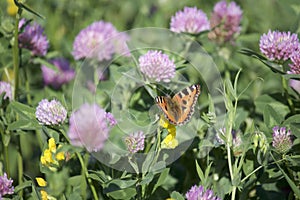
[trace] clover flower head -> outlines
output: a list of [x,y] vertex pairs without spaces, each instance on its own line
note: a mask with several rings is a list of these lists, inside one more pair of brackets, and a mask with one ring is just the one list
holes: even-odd
[[198,9],[195,7],[185,7],[182,11],[178,11],[175,15],[176,16],[172,16],[170,24],[170,30],[177,33],[186,32],[186,33],[197,34],[199,33],[210,29],[210,25],[208,19],[206,15],[203,11]]
[[124,54],[128,56],[130,54],[126,43],[129,39],[128,35],[124,33],[119,33],[115,27],[111,23],[103,21],[98,21],[93,23],[87,27],[81,30],[74,40],[72,54],[76,60],[84,58],[93,58],[99,61],[110,60],[115,53],[119,53]]
[[290,87],[292,87],[296,92],[300,94],[300,81],[298,80],[290,79],[289,82]]
[[175,75],[175,69],[176,67],[173,61],[170,60],[168,55],[164,54],[160,51],[154,50],[149,50],[147,53],[139,57],[139,64],[140,70],[148,79],[153,80],[157,82],[170,82],[170,79],[174,77]]
[[291,131],[289,130],[287,131],[286,127],[282,127],[280,128],[277,126],[276,125],[273,129],[273,140],[272,145],[278,152],[282,153],[286,153],[292,146]]
[[60,124],[64,122],[67,116],[67,112],[66,110],[59,101],[55,100],[51,100],[50,102],[46,99],[44,99],[40,101],[36,109],[36,117],[41,124],[48,125],[56,125]]
[[297,48],[294,52],[291,53],[290,58],[290,59],[292,62],[293,63],[289,64],[290,70],[288,73],[295,74],[300,74],[300,43]]
[[20,48],[25,48],[30,50],[33,55],[38,56],[45,56],[49,47],[49,42],[47,38],[44,34],[44,30],[40,25],[35,22],[32,25],[27,23],[25,27],[23,27],[27,21],[24,19],[20,21],[19,28],[24,28],[23,33],[22,31],[19,35],[19,44]]
[[101,108],[96,104],[91,104],[85,103],[77,110],[72,113],[70,119],[70,125],[68,133],[69,138],[72,145],[76,146],[85,147],[88,152],[95,152],[99,151],[103,148],[104,144],[107,139],[109,135],[110,129],[116,124],[116,120],[114,119],[112,114],[108,114],[105,110]]
[[265,33],[261,36],[259,45],[260,49],[260,50],[268,59],[272,61],[277,60],[281,60],[285,61],[291,57],[293,52],[295,52],[298,48],[299,44],[299,40],[296,33],[287,32],[273,31],[269,30],[267,34]]
[[214,40],[219,43],[225,43],[223,42],[233,41],[234,37],[238,35],[239,34],[241,29],[240,24],[242,16],[242,11],[240,7],[234,2],[230,2],[228,3],[224,0],[221,1],[217,3],[216,3],[214,7],[213,12],[211,15],[210,24],[212,30],[208,35],[208,37],[212,40]]
[[135,153],[144,149],[145,135],[143,132],[144,131],[139,131],[132,133],[128,136],[124,138],[126,139],[124,140],[127,146],[128,151],[131,153]]
[[[242,141],[241,136],[239,131],[232,130],[231,132],[232,138],[232,148],[235,156],[239,156],[241,154],[242,148]],[[220,144],[225,144],[226,140],[226,128],[221,128],[216,135],[216,141]]]
[[45,85],[49,85],[56,89],[60,88],[62,85],[67,83],[71,81],[75,76],[75,70],[71,68],[69,63],[66,59],[62,58],[56,58],[51,60],[50,59],[50,63],[54,65],[57,69],[57,70],[52,69],[44,65],[41,66],[42,73]]
[[7,174],[5,172],[3,176],[0,176],[0,200],[2,197],[3,196],[7,194],[13,194],[14,192],[14,187],[12,185],[13,181],[10,177],[10,179],[7,178]]
[[5,91],[4,99],[8,98],[10,101],[12,98],[12,89],[10,84],[6,82],[2,81],[0,81],[0,94],[4,93]]
[[130,49],[128,47],[127,43],[130,39],[130,37],[124,32],[120,32],[115,35],[113,40],[115,49],[115,53],[119,54],[123,56],[129,57],[131,55],[130,53]]
[[209,189],[205,191],[203,186],[199,186],[194,185],[186,194],[185,197],[186,195],[187,200],[200,200],[198,199],[205,200],[222,200],[219,197],[215,196],[214,197],[213,191]]

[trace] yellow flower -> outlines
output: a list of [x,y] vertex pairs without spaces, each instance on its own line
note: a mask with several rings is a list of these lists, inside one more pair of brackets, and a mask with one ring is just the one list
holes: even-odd
[[42,190],[40,191],[41,193],[42,200],[48,200],[48,195],[46,191]]
[[165,199],[168,200],[174,200],[176,199],[170,198]]
[[42,164],[47,165],[51,163],[54,163],[54,160],[53,160],[51,151],[49,149],[45,149],[44,154],[43,152],[43,156],[41,156],[41,162]]
[[61,152],[57,153],[55,158],[59,161],[62,160],[66,159],[65,158],[64,152]]
[[164,140],[162,141],[161,146],[163,148],[169,149],[173,149],[178,146],[178,141],[176,139],[176,126],[172,124],[162,115],[159,122],[160,126],[168,130],[168,134]]
[[48,144],[49,150],[53,153],[57,152],[56,151],[56,144],[54,138],[50,138],[48,141]]
[[47,186],[47,182],[42,178],[38,177],[37,179],[36,177],[36,180],[39,186],[43,187]]
[[161,146],[163,148],[169,149],[173,149],[178,146],[178,142],[176,138],[175,139],[176,135],[176,131],[174,132],[169,132],[165,139],[162,141]]
[[159,123],[160,126],[164,128],[167,128],[171,125],[173,124],[169,124],[171,123],[163,116],[165,115],[161,115]]
[[7,13],[12,16],[15,16],[18,10],[18,7],[15,5],[14,0],[7,0]]

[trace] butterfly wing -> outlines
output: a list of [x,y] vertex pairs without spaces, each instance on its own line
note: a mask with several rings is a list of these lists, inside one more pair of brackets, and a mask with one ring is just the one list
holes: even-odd
[[197,101],[198,97],[200,93],[200,85],[193,85],[191,86],[186,88],[174,95],[174,97],[172,98],[164,96],[159,96],[155,98],[155,100],[160,109],[163,111],[164,115],[170,122],[171,123],[175,125],[182,125],[189,121],[191,117],[194,112],[194,107]]
[[196,84],[197,85],[193,85],[186,88],[174,95],[173,99],[172,97],[172,102],[177,102],[177,103],[179,106],[180,112],[179,110],[180,116],[176,121],[177,125],[182,125],[188,122],[193,114],[194,112],[194,108],[197,101],[198,97],[200,93],[200,85]]
[[177,125],[177,122],[180,117],[181,113],[180,113],[181,111],[180,106],[176,103],[178,102],[173,102],[173,101],[170,97],[164,96],[159,96],[155,98],[155,100],[157,104],[164,114],[165,118],[169,120],[171,124]]

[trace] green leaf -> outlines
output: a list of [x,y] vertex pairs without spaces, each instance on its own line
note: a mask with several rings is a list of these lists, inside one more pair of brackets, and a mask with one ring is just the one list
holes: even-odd
[[266,125],[270,128],[275,126],[279,124],[284,120],[284,116],[279,115],[277,111],[276,112],[274,108],[269,105],[266,105],[263,113],[264,121]]
[[272,70],[273,72],[282,74],[286,74],[286,72],[284,72],[281,66],[276,63],[274,63],[270,61],[269,62],[266,58],[259,54],[249,49],[243,49],[239,51],[241,52],[240,53],[244,54],[245,55],[250,56],[260,61]]
[[256,111],[263,114],[266,106],[270,106],[276,111],[276,115],[277,115],[284,119],[287,114],[289,113],[289,109],[288,106],[276,100],[268,95],[260,95],[255,101]]
[[9,107],[20,115],[20,117],[23,117],[25,119],[35,120],[36,119],[35,114],[35,109],[27,105],[14,101],[12,101],[9,105]]
[[197,159],[196,161],[196,168],[198,176],[199,177],[201,182],[202,182],[206,179],[205,178],[204,174],[200,166],[199,165]]
[[142,185],[147,185],[153,180],[154,176],[155,175],[151,172],[147,173],[147,174],[142,180],[139,184]]
[[34,64],[39,64],[44,65],[49,68],[53,70],[58,73],[59,71],[58,67],[57,67],[54,65],[41,58],[35,58],[33,61]]
[[283,122],[283,126],[287,126],[290,127],[291,130],[293,134],[294,135],[298,138],[300,138],[300,114],[295,114],[297,115],[294,115],[290,117]]
[[286,74],[285,73],[284,78],[289,79],[291,79],[300,80],[300,74]]
[[36,129],[41,127],[41,125],[39,125],[39,123],[35,120],[30,120],[24,119],[26,120],[19,120],[12,123],[8,125],[7,129],[10,130],[36,130]]
[[300,198],[300,190],[296,185],[289,177],[285,172],[280,166],[278,163],[276,163],[278,167],[284,176],[290,186],[297,197]]
[[160,175],[158,180],[156,184],[155,183],[154,187],[152,191],[152,195],[156,189],[163,184],[169,173],[170,169],[171,168],[166,168]]
[[185,199],[179,192],[175,191],[174,190],[171,194],[171,198],[177,200],[184,200]]
[[[147,155],[147,156],[142,166],[142,173],[149,171],[151,165],[154,159],[155,155],[155,153],[152,153],[155,151],[150,151]],[[153,146],[155,146],[154,144]]]
[[89,174],[91,177],[93,179],[100,182],[100,183],[104,183],[109,181],[106,174],[102,171],[97,171],[89,170]]
[[27,6],[27,5],[15,0],[16,1],[14,1],[19,8],[22,8],[31,13],[43,19],[46,19],[44,17],[37,12]]
[[[106,187],[111,189],[115,188],[116,186],[120,189],[128,188],[134,185],[137,181],[138,180],[124,180],[118,179],[114,179],[110,181],[107,185],[109,187]],[[109,189],[108,190],[109,192]]]
[[25,181],[20,184],[19,185],[15,187],[14,192],[17,193],[25,188],[30,187],[32,186],[32,182],[30,179],[29,181]]
[[127,188],[123,190],[119,190],[107,193],[107,195],[115,199],[120,199],[125,200],[133,198],[137,193],[136,194],[136,189],[134,188]]

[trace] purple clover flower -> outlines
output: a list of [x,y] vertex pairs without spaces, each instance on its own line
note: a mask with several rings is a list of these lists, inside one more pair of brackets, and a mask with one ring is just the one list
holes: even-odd
[[49,85],[56,89],[59,89],[63,84],[67,83],[72,80],[75,76],[75,70],[71,68],[69,63],[66,59],[62,58],[56,58],[51,60],[50,59],[50,63],[54,65],[57,69],[57,71],[48,67],[44,65],[41,66],[42,73],[45,85]]
[[199,9],[199,10],[195,7],[185,7],[182,11],[178,11],[175,15],[176,16],[172,16],[170,24],[170,30],[177,33],[186,32],[186,33],[197,34],[199,33],[210,29],[210,25],[208,19],[206,15],[203,11]]
[[[29,49],[32,53],[33,55],[38,56],[45,56],[49,47],[49,42],[47,38],[44,34],[44,30],[40,25],[35,22],[31,25],[29,24],[25,25],[26,21],[25,19],[22,19],[19,25],[19,29],[24,28],[23,33],[22,31],[19,35],[19,44],[20,48],[24,48]],[[25,26],[25,27],[22,26],[26,25]]]
[[120,33],[116,33],[118,34],[114,36],[114,40],[113,40],[115,48],[115,53],[119,54],[123,56],[129,57],[131,55],[130,53],[130,49],[128,47],[126,41],[127,43],[130,39],[130,37],[124,32],[118,32]]
[[242,16],[242,11],[240,7],[234,2],[230,2],[229,4],[224,0],[221,1],[215,4],[213,12],[211,15],[210,24],[210,26],[212,30],[208,35],[208,36],[211,40],[215,40],[216,42],[221,43],[231,41],[233,41],[234,37],[238,35],[239,34],[241,29],[240,24]]
[[297,50],[299,45],[299,40],[296,33],[273,31],[269,30],[267,34],[264,34],[261,36],[259,45],[260,47],[260,51],[270,60],[282,60],[284,61],[290,58],[293,52]]
[[76,111],[71,114],[70,121],[70,125],[68,133],[69,138],[72,145],[76,146],[85,147],[88,152],[95,152],[99,151],[103,148],[104,144],[108,137],[110,129],[116,124],[116,120],[114,118],[112,114],[108,114],[105,110],[101,108],[96,104],[88,105],[90,104],[85,103]]
[[185,197],[186,195],[187,200],[200,200],[198,199],[205,200],[221,200],[221,198],[214,196],[213,191],[208,189],[208,190],[205,191],[203,186],[196,187],[198,186],[194,185],[186,194]]
[[[241,154],[242,150],[242,145],[243,141],[242,141],[240,132],[238,131],[233,130],[231,131],[232,137],[232,145],[233,151],[235,156],[239,156]],[[216,141],[220,144],[225,144],[225,141],[222,139],[226,137],[226,129],[222,127],[216,135]],[[222,137],[220,136],[221,134],[222,136]]]
[[57,125],[61,123],[65,120],[67,116],[67,112],[66,110],[59,101],[55,100],[51,100],[50,102],[46,99],[44,99],[40,101],[36,109],[36,117],[41,124],[48,125]]
[[170,82],[170,79],[174,77],[175,75],[175,70],[176,66],[175,66],[174,62],[169,59],[168,55],[164,54],[160,51],[154,50],[156,51],[150,50],[145,54],[139,57],[139,63],[140,71],[148,78],[157,82],[162,82],[160,81],[166,82]]
[[300,81],[298,80],[290,79],[289,82],[290,87],[291,87],[297,92],[300,94]]
[[3,92],[7,93],[4,95],[4,99],[9,98],[7,99],[12,100],[12,89],[10,84],[6,82],[2,81],[0,81],[0,94],[5,93]]
[[273,129],[273,139],[272,146],[280,153],[286,153],[292,146],[291,132],[289,129],[287,132],[286,127],[282,127],[280,128],[277,126],[276,125]]
[[3,196],[7,194],[13,194],[14,192],[14,187],[12,185],[13,181],[10,177],[10,179],[7,178],[7,174],[5,172],[3,176],[0,176],[0,199],[2,199],[2,195]]
[[76,60],[84,58],[94,58],[100,61],[106,60],[110,60],[115,52],[120,52],[126,54],[130,51],[126,48],[126,42],[130,38],[124,33],[119,33],[114,26],[110,23],[102,21],[98,21],[93,23],[84,29],[79,32],[74,41],[73,46],[73,50],[72,54]]
[[144,133],[142,131],[138,131],[138,132],[133,133],[126,137],[125,140],[124,140],[127,146],[128,151],[131,153],[135,153],[139,151],[144,149],[144,145],[145,137]]
[[289,64],[290,69],[289,73],[294,74],[300,74],[300,43],[297,48],[294,52],[291,53],[290,58],[292,62],[293,63]]

